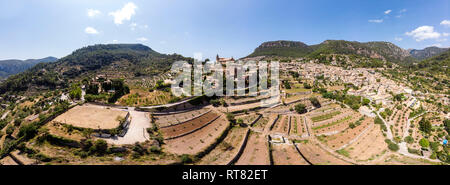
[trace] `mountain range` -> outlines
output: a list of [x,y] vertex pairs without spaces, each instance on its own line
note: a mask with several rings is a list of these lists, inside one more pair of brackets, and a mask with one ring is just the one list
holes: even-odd
[[44,58],[40,59],[17,60],[18,59],[4,60],[0,60],[0,79],[5,78],[9,77],[8,76],[22,72],[30,68],[39,63],[53,62],[57,60],[57,58],[49,56],[49,57]]
[[76,50],[69,55],[51,63],[40,63],[21,73],[11,76],[0,84],[0,94],[8,92],[21,92],[31,90],[37,90],[59,88],[66,88],[71,81],[79,80],[90,77],[96,74],[106,74],[111,77],[128,79],[136,77],[157,75],[170,69],[172,63],[179,60],[186,60],[191,61],[191,58],[186,58],[180,55],[176,54],[167,55],[158,53],[150,48],[141,44],[100,44],[89,46]]
[[254,52],[244,58],[262,56],[300,57],[310,57],[314,58],[322,54],[341,54],[354,55],[377,59],[403,64],[407,64],[435,56],[443,52],[448,50],[448,48],[429,47],[422,50],[405,50],[389,42],[378,41],[372,42],[363,42],[339,40],[327,40],[319,44],[313,45],[308,45],[302,42],[294,41],[278,40],[280,41],[274,41],[264,42],[254,50]]

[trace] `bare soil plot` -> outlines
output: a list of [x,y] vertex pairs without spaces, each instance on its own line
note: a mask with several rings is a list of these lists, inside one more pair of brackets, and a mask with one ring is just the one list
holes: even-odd
[[320,137],[322,141],[324,141],[327,146],[334,150],[336,150],[348,143],[357,137],[371,124],[373,124],[373,119],[371,118],[365,118],[360,125],[359,125],[354,128],[353,129],[349,128],[337,134],[329,136],[318,137],[319,139]]
[[212,165],[210,164],[219,165],[225,165],[236,155],[240,148],[243,143],[244,138],[247,131],[247,129],[242,127],[233,127],[229,132],[226,138],[216,147],[209,153],[200,160],[198,164],[203,165]]
[[4,158],[0,160],[0,164],[5,165],[20,165],[16,163],[10,156],[8,156],[4,157]]
[[359,161],[372,160],[382,155],[387,149],[387,145],[385,141],[384,142],[385,138],[382,134],[380,127],[380,125],[373,125],[371,129],[366,134],[359,138],[353,143],[346,147],[345,150],[348,151],[351,158]]
[[272,130],[274,132],[279,133],[283,133],[288,134],[289,120],[289,116],[285,115],[281,115],[280,117],[275,124]]
[[344,161],[334,156],[327,151],[324,150],[315,144],[310,142],[303,142],[301,143],[296,143],[297,146],[301,152],[305,157],[308,160],[315,165],[349,165],[350,163]]
[[166,115],[153,115],[156,124],[157,124],[161,127],[169,126],[175,124],[176,124],[187,121],[203,114],[204,114],[211,110],[207,108],[202,108],[204,109],[195,109],[190,111],[172,114]]
[[293,145],[283,144],[272,144],[272,154],[275,166],[276,165],[308,165],[304,158],[302,158]]
[[165,148],[169,153],[178,154],[196,154],[204,150],[209,146],[215,142],[218,137],[219,137],[229,125],[229,122],[222,116],[221,116],[210,124],[192,133],[185,136],[174,139],[164,141],[166,142]]
[[262,135],[258,133],[252,132],[250,136],[249,137],[248,141],[243,153],[239,159],[236,163],[236,165],[268,165],[270,164],[269,157],[268,145],[267,138]]
[[57,122],[68,124],[78,127],[86,128],[99,129],[110,129],[117,128],[120,123],[117,117],[125,118],[128,112],[126,111],[101,106],[91,105],[85,105],[81,106],[77,106],[64,113],[53,120]]
[[189,121],[183,123],[168,127],[165,127],[160,129],[163,134],[164,138],[170,138],[182,135],[193,131],[199,128],[200,128],[209,122],[215,119],[219,116],[217,113],[213,112],[208,112],[208,113],[201,116],[193,119]]

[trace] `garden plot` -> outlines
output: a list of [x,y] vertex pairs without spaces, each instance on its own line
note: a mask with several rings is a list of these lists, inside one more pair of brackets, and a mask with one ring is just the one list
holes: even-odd
[[272,130],[273,132],[278,133],[283,133],[288,134],[289,124],[289,118],[290,116],[285,115],[281,115],[280,117],[275,124]]
[[291,129],[289,135],[297,135],[303,137],[309,136],[308,135],[307,130],[304,118],[303,116],[292,116],[291,121]]
[[216,119],[211,123],[204,127],[192,133],[185,136],[176,138],[177,139],[166,140],[165,143],[166,143],[165,148],[169,153],[179,154],[188,154],[193,155],[203,151],[208,147],[215,142],[218,137],[220,137],[225,130],[229,126],[229,122],[222,116]]
[[249,137],[248,141],[243,153],[240,157],[236,163],[236,165],[269,165],[270,163],[269,158],[269,154],[267,138],[262,135],[258,133],[252,132],[250,136]]
[[318,136],[318,139],[322,141],[329,147],[334,150],[338,150],[339,149],[350,142],[356,138],[361,134],[368,128],[370,124],[373,124],[373,120],[372,118],[368,118],[366,117],[362,122],[361,120],[361,124],[352,129],[352,128],[345,129],[345,130],[337,134],[326,136],[324,135]]
[[317,135],[324,134],[329,135],[338,133],[349,127],[349,124],[353,123],[357,121],[363,116],[356,112],[353,112],[349,114],[345,113],[341,115],[343,116],[337,116],[323,123],[319,126],[313,127],[312,129]]
[[162,91],[156,90],[149,92],[148,90],[136,89],[131,89],[129,94],[125,95],[118,100],[118,104],[126,106],[145,106],[168,104],[169,100],[173,98],[172,94],[169,92]]
[[416,119],[412,121],[411,120],[410,128],[412,132],[408,134],[414,139],[414,142],[410,144],[408,142],[407,145],[408,147],[414,149],[420,149],[421,147],[418,143],[421,138],[424,138],[424,136],[420,130],[418,129],[419,125],[419,123],[420,119]]
[[343,118],[354,113],[354,111],[349,109],[339,109],[341,110],[336,110],[323,113],[318,115],[310,116],[308,117],[311,119],[312,123],[312,125],[310,126],[315,127],[320,126],[327,123],[331,120],[335,121],[336,120]]
[[201,159],[198,163],[198,164],[203,165],[226,165],[237,154],[243,142],[247,130],[246,128],[238,127],[233,127],[229,132],[225,139],[209,153]]
[[[396,114],[390,122],[390,123],[392,126],[391,130],[392,130],[394,138],[395,137],[403,137],[403,133],[405,128],[407,125],[407,121],[409,114],[411,111],[407,108],[403,108],[402,110],[397,112]],[[408,129],[407,127],[406,129]]]
[[119,118],[125,118],[128,113],[128,111],[111,108],[102,106],[90,105],[85,105],[81,106],[77,106],[73,108],[61,115],[55,118],[53,121],[66,124],[72,125],[76,127],[96,129],[113,129],[118,127],[120,123]]
[[264,116],[259,119],[253,126],[253,128],[257,129],[258,130],[262,130],[260,131],[264,130],[264,129],[268,124],[269,122],[270,124],[270,120],[276,119],[273,117],[277,117],[274,115],[270,115],[268,116]]
[[250,113],[252,114],[246,114],[238,116],[235,117],[237,121],[238,120],[240,119],[242,120],[244,124],[250,125],[255,119],[259,117],[259,115],[254,113]]
[[308,165],[308,164],[305,160],[297,151],[293,145],[287,144],[272,144],[272,152],[273,160],[275,165]]
[[387,145],[385,141],[384,142],[385,139],[381,132],[380,125],[373,125],[371,129],[364,135],[348,146],[344,149],[349,152],[349,157],[351,158],[359,161],[372,160],[378,157],[384,153],[387,149]]
[[209,112],[201,116],[180,124],[175,125],[167,127],[164,127],[160,128],[161,132],[162,132],[165,139],[176,137],[193,132],[198,129],[204,126],[215,119],[219,116],[217,113],[213,112]]
[[344,161],[334,156],[327,151],[324,150],[315,144],[307,141],[306,142],[296,143],[297,146],[306,159],[315,165],[349,165],[350,163]]
[[160,127],[164,127],[169,126],[175,124],[181,123],[192,119],[196,117],[200,116],[210,111],[210,109],[206,108],[202,108],[204,109],[197,109],[186,112],[177,113],[173,114],[163,115],[153,115],[156,125],[157,123]]

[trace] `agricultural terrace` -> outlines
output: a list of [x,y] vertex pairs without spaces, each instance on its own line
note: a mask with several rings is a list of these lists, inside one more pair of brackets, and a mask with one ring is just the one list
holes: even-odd
[[352,142],[361,135],[365,133],[362,132],[367,131],[368,127],[374,125],[373,119],[372,118],[362,117],[365,119],[361,120],[357,120],[360,122],[356,127],[352,128],[348,128],[336,134],[330,135],[322,135],[318,136],[318,139],[323,142],[329,147],[334,150],[336,150],[340,149],[344,147]]
[[270,164],[269,157],[268,138],[258,133],[252,132],[249,137],[248,141],[243,153],[240,157],[236,163],[236,165],[268,165]]
[[246,128],[241,128],[243,127],[236,126],[231,129],[225,139],[215,148],[209,153],[200,160],[197,164],[204,165],[224,165],[228,164],[228,162],[232,160],[234,156],[236,156],[240,148],[243,144],[244,138],[246,134],[247,130]]
[[387,145],[385,141],[385,138],[382,133],[379,125],[373,125],[368,131],[367,133],[363,135],[354,142],[346,147],[347,148],[343,149],[349,153],[349,157],[358,161],[370,161],[375,159],[387,152]]
[[170,103],[168,102],[174,98],[174,96],[169,92],[157,90],[154,90],[151,92],[145,90],[139,89],[131,89],[129,94],[127,94],[123,96],[118,100],[118,104],[120,105],[129,106],[145,106],[160,105]]
[[215,120],[220,116],[215,112],[211,111],[203,115],[187,121],[182,123],[160,128],[161,132],[162,132],[165,139],[169,139],[185,135],[200,129],[208,124],[209,124]]
[[251,114],[245,114],[237,116],[235,118],[238,122],[239,123],[241,119],[242,121],[242,123],[249,125],[255,120],[259,117],[259,115],[254,113],[249,113]]
[[[201,128],[196,130],[186,124],[186,129],[175,133],[187,133],[187,135],[164,141],[167,144],[163,146],[169,153],[178,154],[178,155],[185,154],[194,155],[202,152],[210,146],[215,143],[217,138],[219,138],[230,125],[230,124],[225,118],[225,116],[221,116],[214,120],[209,124],[205,124],[213,119],[204,119],[200,122],[198,121],[195,128]],[[203,127],[196,127],[200,125],[207,125]],[[178,128],[183,129],[183,126]]]
[[290,116],[286,115],[280,115],[280,117],[276,122],[273,127],[272,130],[274,133],[281,133],[288,134],[288,130],[290,122]]
[[195,118],[203,115],[211,111],[210,109],[206,108],[202,108],[200,109],[194,109],[189,111],[176,113],[172,114],[153,114],[153,117],[155,121],[155,123],[161,127],[165,127],[167,126],[174,125],[188,121]]
[[291,119],[291,129],[289,135],[297,135],[303,137],[307,137],[308,135],[308,134],[305,122],[305,117],[303,116],[292,116]]
[[120,124],[120,118],[125,118],[128,113],[127,111],[118,109],[100,106],[92,105],[86,104],[88,105],[77,106],[73,108],[61,115],[55,118],[52,122],[57,122],[72,125],[76,127],[98,129],[112,129],[117,128]]
[[320,148],[317,144],[313,143],[308,140],[306,140],[295,144],[299,149],[305,157],[307,159],[313,164],[316,165],[349,165],[350,163],[344,161],[338,158],[331,154],[327,151]]
[[300,154],[298,152],[293,145],[289,144],[271,144],[272,150],[272,154],[275,166],[276,165],[308,165],[304,158],[302,158]]

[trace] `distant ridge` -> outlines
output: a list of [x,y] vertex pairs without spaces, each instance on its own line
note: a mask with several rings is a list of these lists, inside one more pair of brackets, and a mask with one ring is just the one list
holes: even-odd
[[45,58],[39,59],[35,59],[19,60],[15,59],[5,60],[0,60],[0,79],[3,78],[7,78],[7,77],[24,71],[34,66],[39,63],[55,62],[59,59],[50,56]]
[[315,57],[321,54],[342,54],[357,55],[365,57],[374,58],[399,63],[408,63],[416,61],[407,50],[405,50],[389,42],[378,41],[374,42],[362,42],[339,40],[328,40],[316,45],[307,45],[302,42],[280,40],[282,41],[273,41],[265,42],[255,49],[254,52],[244,58],[260,56],[271,56],[294,57]]
[[413,49],[409,50],[412,57],[413,57],[419,60],[423,60],[431,57],[436,56],[446,51],[448,51],[449,48],[441,48],[433,46],[434,47],[428,47],[421,50]]

